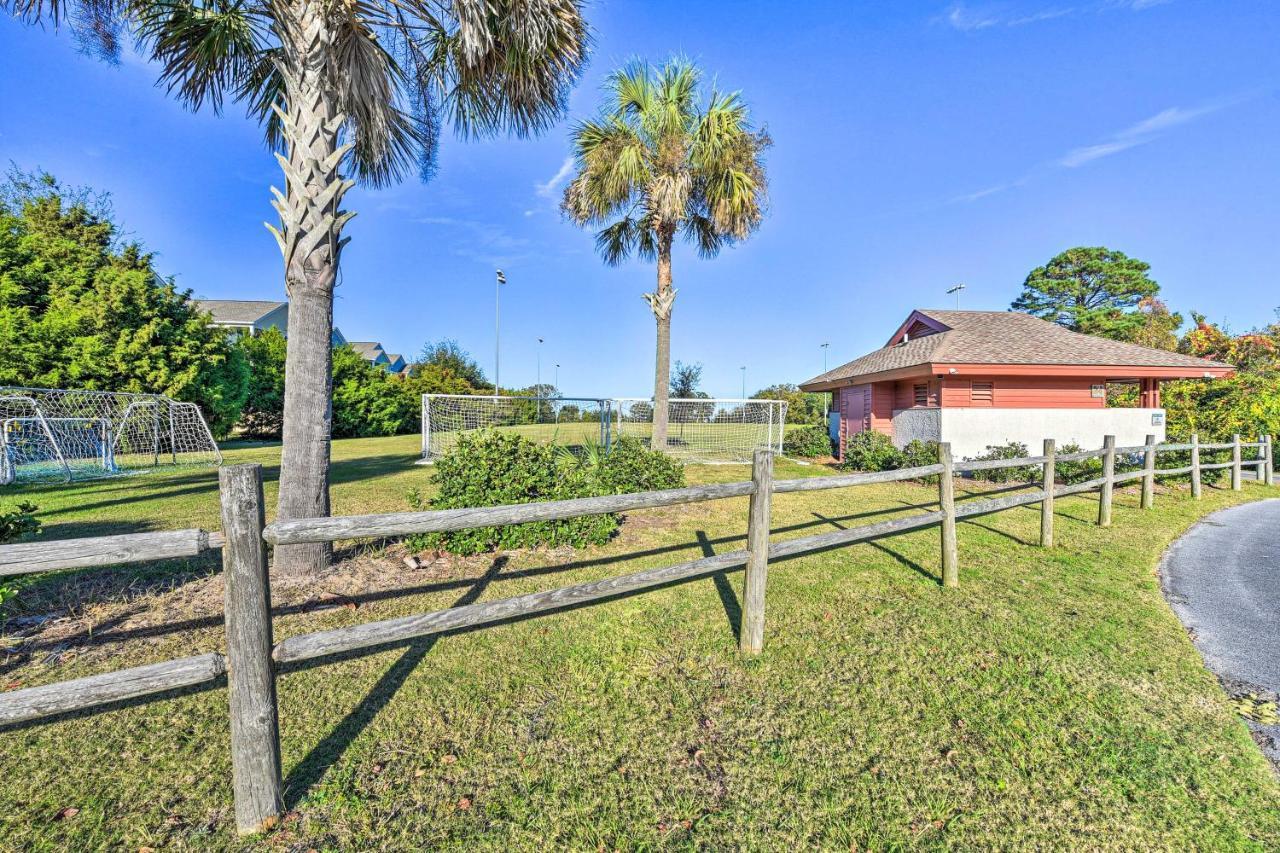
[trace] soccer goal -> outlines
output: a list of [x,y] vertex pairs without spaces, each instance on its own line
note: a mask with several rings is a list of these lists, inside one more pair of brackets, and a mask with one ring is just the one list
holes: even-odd
[[170,464],[220,464],[223,458],[203,417],[196,404],[179,402],[160,395],[0,386],[0,483],[87,479]]
[[424,461],[429,462],[453,449],[462,433],[483,429],[501,429],[511,431],[537,442],[571,447],[595,444],[607,446],[610,440],[610,400],[599,398],[537,397],[531,396],[485,396],[425,394],[422,400],[422,453]]
[[[616,436],[632,436],[649,446],[652,438],[653,402],[637,398],[581,398],[426,394],[422,402],[422,457],[428,463],[451,450],[462,433],[482,429],[508,429],[535,441],[572,447],[596,443],[608,447]],[[707,462],[749,462],[755,448],[766,447],[781,452],[786,402],[769,400],[698,399],[670,399],[666,452],[686,461]]]
[[[692,462],[749,462],[755,449],[766,448],[781,454],[787,402],[775,400],[688,398],[668,400],[668,424],[665,451],[670,455]],[[648,445],[652,440],[654,405],[651,400],[635,398],[614,399],[616,435],[636,437]]]

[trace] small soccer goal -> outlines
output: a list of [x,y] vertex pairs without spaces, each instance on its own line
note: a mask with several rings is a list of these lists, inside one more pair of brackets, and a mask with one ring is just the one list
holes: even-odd
[[452,450],[461,434],[482,429],[501,429],[510,431],[537,442],[578,448],[590,444],[608,445],[610,438],[610,400],[598,398],[539,397],[529,396],[483,396],[428,394],[422,398],[422,456],[427,463]]
[[1,386],[0,391],[0,485],[17,482],[86,479],[151,468],[167,464],[220,464],[223,458],[197,405],[175,401],[160,395]]
[[[598,444],[607,448],[617,436],[631,436],[650,446],[652,440],[653,402],[636,398],[587,398],[426,394],[422,401],[422,461],[429,463],[453,449],[462,433],[483,429],[507,429],[537,442],[573,447]],[[669,400],[668,436],[663,450],[687,462],[749,462],[754,450],[761,447],[781,452],[786,402],[769,400],[698,399]]]
[[[781,454],[787,402],[776,400],[689,398],[668,400],[668,425],[664,451],[671,455],[689,462],[750,462],[755,449],[766,448]],[[651,400],[633,398],[613,399],[617,435],[634,437],[647,444],[652,443],[654,406]]]

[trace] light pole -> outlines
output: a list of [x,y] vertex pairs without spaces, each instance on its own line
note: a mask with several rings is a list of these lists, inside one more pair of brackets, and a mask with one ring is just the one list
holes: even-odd
[[506,282],[506,278],[502,270],[497,269],[495,279],[495,387],[494,396],[497,397],[500,393],[500,286]]
[[740,369],[742,372],[742,399],[746,400],[746,366],[741,366]]
[[[828,371],[828,354],[830,343],[826,341],[820,345],[823,351],[823,375]],[[823,413],[824,421],[828,418],[830,400],[832,395],[829,393],[823,393],[823,400],[824,409]]]
[[558,375],[560,364],[556,362],[555,366],[554,381],[554,386],[556,390],[556,395],[560,397],[560,392],[558,379]]
[[828,351],[830,344],[829,342],[825,342],[820,345],[823,351],[823,372],[824,374],[828,371],[827,362]]
[[960,292],[966,289],[965,285],[962,283],[954,286],[946,291],[947,295],[955,294],[956,306],[957,311],[960,306]]
[[535,393],[541,394],[540,363],[541,346],[545,340],[541,337],[537,337],[536,360],[536,377]]

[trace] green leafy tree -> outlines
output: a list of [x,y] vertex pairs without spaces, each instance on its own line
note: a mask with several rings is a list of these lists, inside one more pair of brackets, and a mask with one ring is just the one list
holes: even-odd
[[418,409],[417,400],[408,393],[404,379],[366,361],[347,344],[335,349],[333,355],[333,431],[336,438],[354,437],[387,436],[410,431],[417,427]]
[[487,379],[482,369],[476,360],[453,339],[444,339],[425,344],[417,360],[410,370],[411,376],[421,372],[433,372],[442,377],[451,375],[461,380],[473,389],[492,389],[492,384]]
[[754,394],[751,399],[778,400],[788,403],[786,418],[787,424],[822,424],[825,430],[824,415],[824,408],[828,394],[802,392],[795,384],[781,383],[764,388]]
[[[0,0],[0,7],[31,23],[69,21],[81,46],[117,62],[125,39],[160,69],[160,81],[190,107],[220,109],[227,98],[242,103],[262,125],[284,173],[283,191],[272,188],[279,224],[271,227],[282,253],[290,316],[278,516],[281,520],[328,515],[331,425],[332,310],[345,224],[354,214],[340,208],[344,196],[358,180],[375,187],[394,183],[416,167],[424,178],[432,174],[442,121],[448,120],[464,137],[508,132],[523,135],[544,130],[563,114],[568,88],[584,64],[588,38],[578,0],[361,0],[355,3],[288,0],[202,3],[159,0]],[[328,565],[330,545],[284,545],[275,550],[274,571],[283,574],[313,574]]]
[[1125,340],[1148,347],[1175,352],[1179,344],[1178,332],[1183,324],[1182,314],[1171,312],[1166,304],[1158,298],[1152,296],[1143,298],[1137,305],[1136,324],[1129,330]]
[[671,315],[676,292],[672,273],[672,250],[677,234],[694,243],[702,257],[715,257],[722,247],[746,239],[762,222],[767,187],[763,153],[771,141],[765,132],[752,130],[746,105],[738,94],[712,91],[705,104],[699,97],[700,71],[687,60],[673,59],[658,69],[640,61],[612,73],[606,85],[606,101],[598,117],[578,123],[572,134],[577,173],[564,192],[562,210],[580,226],[600,227],[595,242],[606,263],[615,266],[633,254],[657,263],[656,291],[644,295],[656,319],[657,334],[652,447],[663,448],[667,438]]
[[248,368],[243,355],[176,284],[155,272],[152,257],[136,242],[121,243],[107,196],[65,187],[45,172],[26,174],[13,171],[0,188],[0,383],[163,394],[199,405],[216,434],[225,435],[239,415],[247,394]]
[[247,436],[268,439],[278,439],[282,435],[284,406],[285,368],[287,353],[285,335],[274,326],[255,335],[242,335],[238,343],[249,365],[249,391],[238,427]]
[[686,399],[693,398],[698,395],[704,366],[700,363],[685,364],[678,359],[675,363],[670,382],[671,396],[678,399]]
[[1143,319],[1135,310],[1142,300],[1155,297],[1160,287],[1148,275],[1149,265],[1115,250],[1102,247],[1077,247],[1058,254],[1044,266],[1033,269],[1024,282],[1022,293],[1012,302],[1012,308],[1055,322],[1075,331],[1124,340],[1132,335],[1135,328],[1142,325]]

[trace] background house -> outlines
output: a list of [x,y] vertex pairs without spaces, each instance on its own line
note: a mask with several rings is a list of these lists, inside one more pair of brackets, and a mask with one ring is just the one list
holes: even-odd
[[[1160,381],[1169,379],[1222,377],[1232,373],[1232,365],[1077,333],[1023,313],[1001,311],[915,310],[892,335],[886,346],[800,384],[802,391],[833,393],[830,428],[841,454],[847,437],[871,428],[890,436],[900,448],[913,439],[948,441],[956,458],[977,456],[989,446],[1018,441],[1037,453],[1044,438],[1098,447],[1106,434],[1114,434],[1121,445],[1141,444],[1148,433],[1165,439],[1165,412],[1160,406]],[[1135,383],[1139,390],[1137,408],[1107,407],[1107,384]]]
[[[287,338],[288,328],[288,302],[253,300],[219,300],[197,299],[195,303],[201,310],[211,315],[213,325],[227,328],[237,334],[257,335],[270,328],[278,328]],[[347,343],[339,329],[335,326],[333,330],[332,343],[335,347]]]
[[381,344],[377,342],[353,342],[349,343],[355,351],[371,364],[382,367],[389,372],[399,374],[404,372],[407,366],[402,354],[387,353]]

